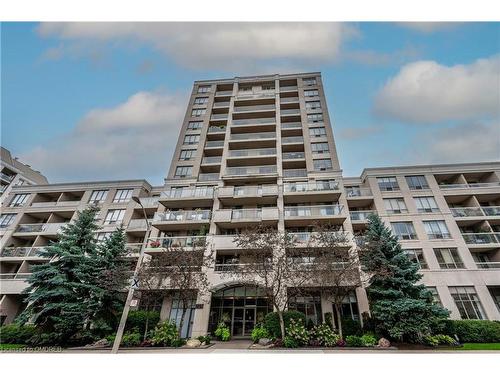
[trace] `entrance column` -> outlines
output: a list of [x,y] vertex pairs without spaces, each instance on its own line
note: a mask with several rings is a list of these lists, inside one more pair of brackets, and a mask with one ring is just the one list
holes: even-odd
[[191,337],[195,337],[201,336],[207,334],[210,314],[211,295],[210,291],[206,293],[208,294],[202,295],[198,293],[196,304],[197,305],[194,313],[192,331]]
[[361,287],[357,287],[355,293],[356,291],[356,300],[357,300],[360,319],[361,324],[363,324],[363,313],[367,313],[370,314],[369,305],[366,290]]
[[327,322],[325,318],[327,313],[331,314],[332,324],[335,324],[334,321],[333,309],[332,304],[327,295],[326,292],[322,291],[321,294],[321,302],[322,318],[323,322]]

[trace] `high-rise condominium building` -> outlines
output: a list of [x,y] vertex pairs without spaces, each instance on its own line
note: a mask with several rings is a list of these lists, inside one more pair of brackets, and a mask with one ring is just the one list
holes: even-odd
[[[23,309],[22,292],[31,267],[44,260],[37,256],[37,250],[56,238],[59,227],[74,219],[77,212],[90,203],[100,203],[101,239],[122,222],[126,227],[128,246],[131,255],[137,254],[147,232],[141,207],[130,199],[135,196],[140,198],[152,227],[145,251],[152,256],[165,247],[190,247],[202,237],[206,246],[213,250],[213,266],[206,270],[210,286],[209,295],[194,294],[183,336],[194,336],[212,331],[223,315],[229,317],[232,336],[248,336],[257,320],[273,308],[255,285],[242,284],[240,280],[224,277],[235,267],[244,267],[246,254],[233,243],[234,235],[245,228],[262,224],[293,233],[305,259],[308,254],[307,242],[316,223],[331,224],[350,234],[363,234],[369,212],[377,213],[399,238],[409,257],[420,266],[424,282],[439,303],[450,310],[453,319],[500,319],[500,162],[485,163],[379,168],[365,169],[360,177],[342,177],[320,73],[259,76],[195,82],[172,161],[164,186],[152,187],[144,180],[25,186],[15,187],[2,207],[2,229],[0,313],[4,322],[9,322]],[[332,305],[320,289],[306,295],[294,295],[288,307],[302,311],[314,322],[323,320],[326,313],[333,313]],[[357,288],[345,301],[341,312],[344,317],[358,320],[369,307],[364,288]],[[162,319],[180,319],[179,302],[174,293],[167,296],[161,294],[151,308],[158,309]],[[356,250],[356,237],[351,235],[350,246]]]

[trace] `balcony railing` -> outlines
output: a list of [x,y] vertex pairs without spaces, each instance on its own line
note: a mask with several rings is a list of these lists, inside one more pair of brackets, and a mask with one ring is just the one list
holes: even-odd
[[485,216],[500,216],[500,206],[482,206],[481,209],[483,212]]
[[17,232],[27,233],[46,232],[55,233],[59,231],[63,226],[67,224],[68,223],[39,223],[37,224],[20,224],[18,227]]
[[17,279],[23,280],[28,278],[31,274],[32,273],[4,273],[0,274],[0,279],[3,280],[19,280]]
[[40,253],[44,248],[45,247],[9,247],[2,249],[0,252],[0,256],[5,257],[23,257],[38,256]]
[[474,244],[478,245],[485,244],[489,244],[500,243],[500,232],[486,232],[482,233],[462,233],[464,240],[467,244]]
[[31,207],[61,207],[76,206],[80,204],[80,200],[74,200],[76,201],[72,201],[46,202],[35,202],[31,204]]
[[[147,229],[147,225],[145,219],[143,218],[139,218],[141,219],[131,219],[128,224],[127,228],[130,229]],[[151,220],[148,220],[149,223],[151,223]]]
[[261,125],[272,125],[276,123],[275,118],[273,117],[268,117],[270,118],[265,118],[245,119],[233,119],[232,121],[232,125]]
[[154,221],[168,221],[172,222],[181,221],[200,221],[209,220],[211,216],[211,210],[182,210],[180,211],[171,211],[159,213],[159,212],[155,213],[154,217]]
[[284,86],[280,87],[280,91],[283,92],[293,91],[297,91],[298,87],[294,85],[295,86]]
[[276,186],[274,185],[273,185],[269,187],[265,186],[238,186],[234,187],[233,192],[233,197],[254,196],[261,196],[263,192],[266,192],[272,190],[270,189]]
[[259,221],[262,217],[262,210],[260,209],[255,209],[249,208],[251,209],[232,209],[231,214],[231,220],[235,220],[258,219]]
[[213,156],[209,157],[204,157],[202,160],[202,164],[220,164],[222,159],[222,157],[220,156]]
[[302,123],[300,122],[285,122],[281,124],[281,128],[284,129],[301,129],[302,127]]
[[305,153],[303,152],[286,152],[282,154],[283,156],[283,160],[290,160],[297,159],[301,159],[305,158]]
[[263,139],[272,139],[276,137],[276,133],[274,132],[262,132],[258,133],[241,133],[231,134],[231,140],[244,140]]
[[140,201],[144,207],[154,207],[158,205],[159,197],[143,197],[139,199],[141,200]]
[[276,155],[276,148],[265,148],[261,149],[252,149],[230,150],[229,153],[229,157],[238,157],[259,156],[263,156]]
[[226,102],[214,102],[213,107],[214,108],[220,108],[229,107],[230,103],[229,101],[224,101]]
[[441,184],[438,186],[442,189],[460,189],[475,188],[496,187],[500,186],[500,182],[486,182],[484,183],[470,183],[450,184]]
[[231,96],[232,94],[232,90],[225,90],[221,91],[216,91],[215,95],[216,97],[225,96]]
[[126,255],[130,256],[137,255],[140,253],[142,247],[142,243],[126,243],[125,245]]
[[371,210],[366,210],[362,211],[351,211],[350,213],[350,217],[352,221],[363,221],[367,220],[369,215],[371,214],[375,214],[375,211]]
[[198,177],[198,180],[201,181],[215,181],[219,179],[219,174],[218,172],[216,173],[200,173]]
[[212,114],[210,118],[212,120],[227,120],[228,116],[228,113],[222,113],[220,114]]
[[294,103],[299,101],[299,98],[297,97],[284,97],[279,99],[281,104],[286,103]]
[[205,145],[205,148],[219,148],[224,146],[224,141],[222,140],[219,140],[215,141],[207,141]]
[[146,247],[149,249],[159,249],[182,248],[201,248],[206,246],[207,236],[177,236],[175,237],[163,237],[149,238]]
[[323,191],[338,190],[339,186],[337,182],[331,181],[333,182],[317,183],[309,183],[305,182],[291,183],[284,183],[284,192],[298,192],[319,191]]
[[346,193],[347,197],[355,197],[372,196],[372,193],[370,189],[368,188],[346,188]]
[[239,92],[236,98],[237,100],[254,99],[266,98],[270,98],[275,96],[275,91],[273,90],[269,90],[265,92],[255,93],[250,93],[246,94],[245,92]]
[[307,177],[307,170],[305,169],[284,169],[283,172],[284,177]]
[[230,167],[226,168],[226,175],[231,176],[242,176],[246,175],[265,174],[272,174],[277,172],[277,169],[275,165],[269,166],[262,166],[240,167]]
[[246,270],[247,269],[255,269],[256,265],[255,264],[247,263],[228,263],[226,264],[215,264],[214,271],[217,272],[241,272]]
[[487,216],[500,216],[500,206],[482,206],[480,207],[458,207],[450,208],[451,213],[455,217],[464,217]]
[[303,137],[301,136],[298,136],[294,137],[283,137],[282,139],[282,143],[284,144],[299,143],[303,143],[304,141]]
[[301,206],[285,207],[285,217],[298,217],[321,216],[333,216],[340,215],[343,210],[343,205],[320,205],[318,206]]
[[282,109],[280,112],[281,115],[299,115],[300,113],[300,109]]
[[248,112],[266,110],[273,110],[273,112],[276,108],[274,104],[271,104],[267,105],[263,105],[243,106],[235,106],[234,108],[234,112]]
[[218,133],[225,132],[226,130],[226,128],[221,126],[209,126],[208,131],[208,133]]
[[477,267],[481,269],[500,269],[500,262],[476,262]]
[[[214,189],[211,187],[195,187],[191,188],[174,189],[169,191],[162,192],[162,197],[170,198],[174,199],[181,198],[195,198],[199,197],[208,198],[212,198],[214,194]],[[218,172],[217,175],[218,177]]]
[[3,172],[0,172],[0,178],[4,180],[9,182],[13,180],[15,176],[16,175],[9,175]]

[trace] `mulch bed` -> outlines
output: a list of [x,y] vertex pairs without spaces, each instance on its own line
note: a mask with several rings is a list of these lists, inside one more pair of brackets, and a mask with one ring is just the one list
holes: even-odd
[[[194,348],[192,347],[188,347],[184,346],[180,347],[120,347],[119,351],[133,351],[138,350],[151,351],[169,349],[191,350],[206,349],[211,347],[215,344],[213,343]],[[86,350],[90,351],[105,350],[111,350],[111,347],[87,347],[76,347],[66,348],[66,350]]]
[[375,350],[379,351],[394,350],[398,350],[398,348],[393,346],[387,348],[377,347],[323,347],[309,346],[294,348],[277,347],[269,346],[259,346],[251,345],[248,349],[253,350],[293,350],[312,351],[317,350],[340,351],[347,351],[354,350],[358,351]]

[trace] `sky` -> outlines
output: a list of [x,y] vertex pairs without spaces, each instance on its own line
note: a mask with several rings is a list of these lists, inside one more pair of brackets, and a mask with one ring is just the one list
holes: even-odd
[[321,71],[339,159],[344,176],[359,176],[364,168],[419,164],[470,162],[500,160],[500,23],[157,23],[1,23],[1,145],[48,177],[50,182],[62,182],[144,178],[154,185],[161,185],[168,169],[194,81],[247,75]]

